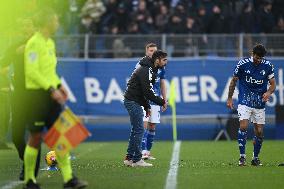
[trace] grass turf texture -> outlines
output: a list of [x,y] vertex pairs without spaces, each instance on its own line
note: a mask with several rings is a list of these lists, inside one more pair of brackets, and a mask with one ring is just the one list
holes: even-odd
[[[265,141],[260,155],[263,165],[262,167],[254,167],[250,166],[251,155],[253,149],[251,140],[247,144],[247,160],[248,166],[244,167],[238,167],[238,147],[236,141],[230,142],[183,142],[181,144],[180,158],[178,174],[178,189],[203,188],[217,189],[226,188],[234,189],[235,188],[283,188],[284,167],[278,167],[277,164],[284,161],[283,151],[284,141]],[[89,188],[110,189],[118,189],[133,188],[140,189],[148,188],[155,189],[164,188],[169,168],[173,146],[171,142],[156,142],[152,152],[158,160],[152,161],[155,167],[149,168],[133,168],[125,167],[122,162],[125,152],[127,146],[126,142],[101,143],[93,142],[91,143],[84,143],[77,148],[74,152],[76,159],[72,161],[74,172],[77,176],[89,182]],[[0,188],[13,181],[17,181],[21,167],[21,163],[15,150],[0,150]],[[60,172],[40,171],[38,181],[43,188],[62,188],[62,178]],[[42,159],[41,167],[45,167],[43,154]],[[13,188],[22,188],[21,183]],[[45,147],[42,154],[48,151]]]

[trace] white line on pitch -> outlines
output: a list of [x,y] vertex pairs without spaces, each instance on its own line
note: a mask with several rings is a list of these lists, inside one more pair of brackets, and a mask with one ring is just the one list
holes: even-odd
[[170,163],[170,167],[167,178],[165,187],[163,188],[166,189],[176,189],[177,187],[177,179],[179,163],[179,157],[180,151],[181,141],[176,141],[174,144],[174,146],[172,154],[172,158]]
[[23,181],[12,181],[10,182],[6,185],[5,185],[2,187],[0,189],[11,189],[23,183]]

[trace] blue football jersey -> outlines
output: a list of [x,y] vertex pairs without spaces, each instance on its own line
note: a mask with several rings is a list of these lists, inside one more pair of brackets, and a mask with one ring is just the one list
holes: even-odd
[[272,64],[268,61],[264,59],[262,60],[260,64],[257,65],[253,63],[253,58],[251,57],[249,58],[245,58],[239,61],[234,71],[234,76],[238,77],[239,79],[239,94],[238,96],[239,104],[245,105],[249,107],[260,109],[264,108],[265,107],[265,103],[262,99],[262,95],[267,91],[268,81],[273,78],[274,78],[274,69]]
[[161,79],[165,79],[165,68],[160,68],[159,70],[158,68],[157,76],[155,82],[153,86],[153,88],[156,94],[160,96],[161,95],[160,82]]

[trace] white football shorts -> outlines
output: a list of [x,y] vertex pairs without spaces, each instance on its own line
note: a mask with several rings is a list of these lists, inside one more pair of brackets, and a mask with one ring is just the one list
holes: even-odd
[[160,113],[161,107],[157,105],[150,105],[151,107],[151,116],[146,118],[145,115],[146,117],[146,113],[143,108],[143,115],[144,113],[143,119],[144,123],[146,121],[152,123],[160,123]]
[[243,120],[246,119],[252,122],[252,123],[261,124],[265,124],[265,108],[261,109],[252,108],[245,105],[238,104],[238,114],[239,120]]

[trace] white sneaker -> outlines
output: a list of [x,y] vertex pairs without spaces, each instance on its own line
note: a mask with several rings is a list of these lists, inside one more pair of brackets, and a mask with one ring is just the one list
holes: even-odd
[[125,160],[123,161],[124,165],[132,167],[133,161],[131,160]]
[[156,158],[152,156],[151,157],[150,151],[143,150],[142,153],[142,159],[145,160],[156,160]]
[[143,161],[144,160],[148,160],[149,158],[149,157],[148,153],[143,153],[142,156]]
[[132,164],[132,167],[139,167],[137,166],[144,167],[151,167],[154,165],[149,163],[148,163],[141,159],[141,160]]
[[157,159],[149,154],[148,157],[149,160],[155,160]]

